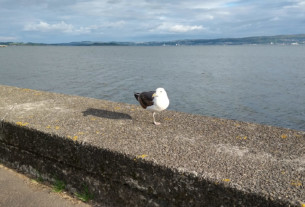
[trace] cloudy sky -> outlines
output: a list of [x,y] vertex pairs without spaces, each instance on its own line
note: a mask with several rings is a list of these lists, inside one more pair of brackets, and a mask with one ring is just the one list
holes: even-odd
[[148,41],[170,40],[199,38],[204,39],[227,37],[241,37],[265,35],[292,34],[305,33],[305,0],[183,0],[77,0],[0,0],[0,41],[55,43],[77,41],[133,41],[137,42]]

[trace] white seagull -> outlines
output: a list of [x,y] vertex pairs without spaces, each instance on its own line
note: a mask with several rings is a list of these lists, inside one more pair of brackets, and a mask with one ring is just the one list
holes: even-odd
[[166,92],[164,88],[157,88],[156,91],[152,91],[139,93],[135,93],[134,95],[137,100],[143,108],[148,110],[153,111],[153,120],[155,125],[160,125],[160,123],[155,121],[155,112],[160,112],[166,109],[169,105],[169,100]]

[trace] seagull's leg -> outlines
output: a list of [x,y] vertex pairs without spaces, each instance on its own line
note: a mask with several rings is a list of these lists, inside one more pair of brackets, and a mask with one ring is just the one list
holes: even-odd
[[156,125],[160,125],[160,123],[155,121],[155,115],[154,117],[155,113],[156,112],[153,112],[153,116],[154,124]]

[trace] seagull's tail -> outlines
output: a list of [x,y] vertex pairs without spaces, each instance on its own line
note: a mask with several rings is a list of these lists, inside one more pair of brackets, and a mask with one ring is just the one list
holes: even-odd
[[138,99],[139,101],[138,97],[139,98],[140,93],[134,93],[134,95],[137,101]]

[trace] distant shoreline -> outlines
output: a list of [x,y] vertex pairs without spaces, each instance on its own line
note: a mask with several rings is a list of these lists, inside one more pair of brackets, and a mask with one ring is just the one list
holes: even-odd
[[245,37],[241,38],[229,38],[207,39],[187,39],[183,40],[163,41],[134,42],[117,42],[113,41],[109,42],[81,41],[79,42],[59,43],[37,43],[29,42],[25,43],[21,42],[0,42],[0,45],[5,46],[186,46],[209,45],[305,45],[305,34],[300,34],[296,35],[288,35],[266,36]]

